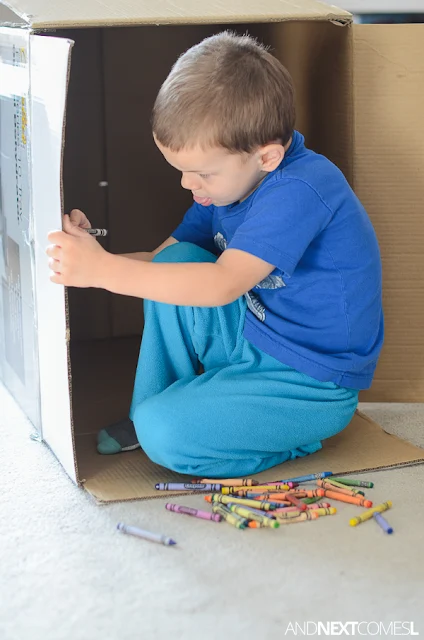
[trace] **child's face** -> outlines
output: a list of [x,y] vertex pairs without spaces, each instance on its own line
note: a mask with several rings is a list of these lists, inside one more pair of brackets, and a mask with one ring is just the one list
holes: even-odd
[[198,147],[191,149],[175,152],[163,146],[155,139],[156,144],[168,163],[182,173],[181,185],[192,192],[194,200],[205,207],[213,204],[217,206],[225,206],[244,199],[250,194],[267,174],[261,166],[261,157],[260,152],[252,152],[252,154],[235,154],[219,147],[205,151]]

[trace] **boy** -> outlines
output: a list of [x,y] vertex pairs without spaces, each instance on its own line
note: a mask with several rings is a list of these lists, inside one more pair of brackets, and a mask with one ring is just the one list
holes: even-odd
[[[383,341],[383,317],[381,299],[381,265],[377,240],[367,214],[340,171],[329,160],[305,148],[303,136],[294,130],[295,114],[292,82],[286,69],[252,38],[225,32],[209,38],[187,51],[175,64],[156,98],[152,120],[155,143],[167,161],[182,173],[182,186],[192,191],[194,203],[170,238],[153,252],[118,256],[109,254],[83,230],[91,225],[78,209],[64,217],[64,230],[50,233],[49,262],[54,283],[83,287],[101,287],[113,292],[145,298],[145,324],[129,418],[100,432],[97,451],[106,455],[141,447],[154,462],[182,473],[202,477],[233,477],[253,474],[290,459],[318,451],[323,440],[346,428],[357,406],[359,389],[369,388]],[[200,361],[205,372],[198,375]]]

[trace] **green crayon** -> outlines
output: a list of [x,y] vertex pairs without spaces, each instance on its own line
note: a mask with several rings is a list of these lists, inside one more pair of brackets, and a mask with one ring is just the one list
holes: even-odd
[[315,503],[319,501],[320,501],[320,497],[314,497],[312,498],[306,498],[302,499],[302,503],[303,502],[308,505],[311,504]]
[[362,487],[367,488],[371,488],[375,487],[373,482],[356,480],[355,479],[343,478],[345,477],[339,478],[333,477],[332,480],[344,484],[344,485]]

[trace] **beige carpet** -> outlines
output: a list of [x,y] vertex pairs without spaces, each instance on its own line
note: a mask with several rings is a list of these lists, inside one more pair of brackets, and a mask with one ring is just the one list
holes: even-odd
[[[414,622],[414,630],[424,636],[424,570],[422,490],[424,483],[424,465],[360,474],[376,484],[369,492],[377,503],[391,498],[394,507],[387,516],[396,532],[391,536],[384,535],[373,521],[352,529],[347,522],[357,507],[341,504],[337,515],[272,531],[238,531],[223,523],[210,523],[165,511],[164,500],[135,501],[98,506],[88,493],[72,484],[47,448],[29,439],[30,426],[9,396],[0,388],[1,487],[0,496],[0,640],[216,640],[236,635],[267,640],[296,637],[287,631],[289,624],[324,621],[362,621],[388,625],[394,621]],[[375,405],[359,407],[391,432],[424,448],[424,405]],[[179,542],[174,549],[125,536],[115,530],[119,521],[170,535]],[[187,496],[183,501],[191,506],[203,507],[200,496]],[[368,627],[375,635],[376,625]]]

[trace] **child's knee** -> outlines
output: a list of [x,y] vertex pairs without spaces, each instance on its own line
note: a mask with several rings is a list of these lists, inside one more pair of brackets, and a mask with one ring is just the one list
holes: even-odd
[[168,246],[153,257],[153,262],[175,263],[192,262],[215,262],[218,258],[208,251],[192,243],[186,242],[178,242]]

